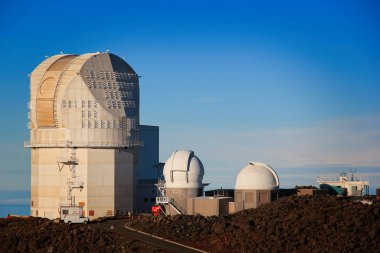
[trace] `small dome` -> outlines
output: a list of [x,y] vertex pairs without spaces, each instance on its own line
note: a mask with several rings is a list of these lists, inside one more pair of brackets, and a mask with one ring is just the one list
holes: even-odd
[[202,181],[204,173],[204,168],[201,161],[195,156],[193,151],[189,150],[178,150],[172,153],[172,154],[166,162],[163,171],[164,176],[166,183],[166,188],[198,188],[202,187]]
[[242,190],[246,190],[250,189],[257,190],[267,190],[278,189],[279,185],[279,180],[278,176],[274,170],[269,166],[263,163],[255,162],[251,162],[240,171],[236,179],[235,189]]

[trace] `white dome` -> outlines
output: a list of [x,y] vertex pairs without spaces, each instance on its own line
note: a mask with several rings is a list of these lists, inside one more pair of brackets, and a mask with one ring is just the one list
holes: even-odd
[[139,79],[137,73],[121,57],[108,53],[91,53],[80,55],[66,55],[62,54],[50,57],[41,63],[32,73],[30,77],[30,145],[40,147],[49,146],[64,147],[69,144],[76,147],[98,147],[106,145],[112,147],[128,147],[140,145],[138,133],[139,123]]
[[274,170],[269,166],[263,163],[255,162],[251,162],[240,171],[236,179],[235,189],[240,190],[246,190],[250,189],[255,190],[267,190],[278,189],[279,185],[279,180],[278,176]]
[[193,151],[189,150],[178,150],[172,153],[172,154],[166,162],[163,171],[164,176],[166,183],[166,188],[199,188],[203,187],[202,182],[203,177],[204,173],[204,168],[200,160],[195,156]]

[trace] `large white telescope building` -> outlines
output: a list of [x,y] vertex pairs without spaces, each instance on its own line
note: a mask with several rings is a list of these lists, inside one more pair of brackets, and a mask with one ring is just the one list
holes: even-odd
[[[135,207],[139,205],[136,190],[142,175],[152,179],[157,179],[157,172],[154,168],[158,162],[158,127],[144,127],[139,125],[139,78],[135,71],[122,59],[110,53],[91,53],[80,55],[61,54],[48,58],[35,68],[30,77],[30,141],[24,145],[31,148],[31,216],[54,218],[59,217],[59,207],[64,206],[83,206],[84,215],[92,219],[102,216],[132,212]],[[153,136],[154,141],[148,141],[154,146],[142,147],[140,128],[145,129],[149,136]],[[143,161],[145,168],[138,168],[139,152],[142,148],[153,150],[144,152],[153,155]]]

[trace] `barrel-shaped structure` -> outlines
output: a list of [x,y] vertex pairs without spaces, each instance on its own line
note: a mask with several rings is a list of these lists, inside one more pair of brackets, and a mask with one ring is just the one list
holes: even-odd
[[135,71],[121,58],[111,53],[90,53],[81,55],[65,54],[56,55],[46,59],[34,69],[30,77],[30,111],[29,115],[30,141],[24,145],[31,148],[31,215],[49,218],[56,218],[59,214],[58,210],[60,206],[82,206],[86,216],[91,219],[102,216],[132,211],[134,199],[134,177],[137,160],[137,151],[140,144],[139,137],[139,78]]

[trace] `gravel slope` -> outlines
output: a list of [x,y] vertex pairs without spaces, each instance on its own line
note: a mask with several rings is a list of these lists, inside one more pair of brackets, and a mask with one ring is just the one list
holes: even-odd
[[245,210],[232,215],[205,218],[201,216],[190,216],[182,215],[158,218],[150,217],[141,217],[129,225],[133,227],[163,237],[214,252],[343,252],[380,252],[380,203],[372,205],[366,205],[359,202],[354,202],[350,199],[318,195],[320,196],[286,197],[255,209]]

